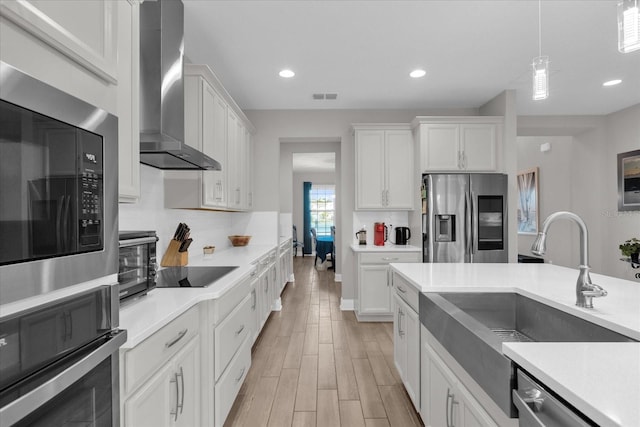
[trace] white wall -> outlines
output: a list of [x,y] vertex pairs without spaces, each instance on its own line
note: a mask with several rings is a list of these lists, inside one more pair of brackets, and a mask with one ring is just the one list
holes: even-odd
[[338,264],[342,265],[342,299],[354,299],[354,278],[351,266],[355,262],[349,246],[352,242],[351,235],[344,235],[343,230],[353,230],[353,212],[355,207],[354,146],[351,123],[408,123],[418,115],[476,115],[478,110],[470,108],[455,110],[249,110],[244,112],[257,130],[253,137],[254,147],[254,176],[255,208],[266,211],[277,210],[280,205],[279,198],[273,194],[273,184],[279,180],[280,142],[282,138],[323,138],[341,141],[340,148],[341,167],[336,172],[341,191],[340,198],[340,228],[337,228],[336,245],[336,255],[340,254]]
[[[538,195],[539,205],[539,228],[547,215],[560,210],[572,211],[572,177],[577,166],[573,163],[573,152],[574,148],[573,137],[567,136],[559,137],[517,137],[518,150],[517,169],[521,171],[535,167],[539,167],[539,191]],[[577,244],[579,236],[576,227],[566,226],[555,224],[549,233],[548,242],[548,251],[545,257],[546,262],[573,268],[579,266],[579,252]],[[530,249],[535,239],[535,235],[517,234],[518,254],[531,255]],[[548,142],[551,146],[551,150],[546,152],[540,152],[540,145]]]
[[[632,270],[629,265],[621,262],[618,246],[621,242],[633,236],[640,236],[640,211],[617,212],[617,186],[616,157],[617,153],[640,149],[640,103],[627,109],[605,116],[575,116],[567,117],[523,116],[518,118],[518,136],[573,136],[573,146],[571,160],[572,173],[567,172],[567,164],[557,174],[559,179],[569,180],[571,187],[570,205],[572,211],[582,217],[588,227],[590,242],[590,264],[594,272],[632,280],[637,270]],[[575,251],[578,246],[578,237],[574,230],[574,239],[557,241],[556,245],[567,253]],[[558,223],[554,225],[550,234],[567,227],[575,228],[576,226]],[[547,212],[559,211],[563,206],[547,206]]]
[[249,244],[263,244],[278,245],[278,212],[255,212],[249,213],[175,209],[164,209],[164,188],[163,171],[141,164],[141,197],[138,203],[131,204],[125,203],[119,204],[119,230],[156,230],[159,240],[157,247],[158,256],[160,260],[179,222],[185,222],[191,229],[191,236],[193,242],[189,250],[193,254],[202,252],[202,247],[208,245],[215,245],[217,250],[231,247],[228,235],[237,234],[253,236]]
[[603,263],[602,270],[605,274],[640,282],[634,275],[640,270],[633,270],[628,263],[624,263],[618,260],[621,256],[618,247],[622,242],[632,237],[640,238],[640,211],[633,211],[617,212],[617,154],[640,149],[640,103],[624,110],[617,112],[606,117],[606,148],[604,174],[603,180],[604,186],[603,208],[600,213],[603,231]]

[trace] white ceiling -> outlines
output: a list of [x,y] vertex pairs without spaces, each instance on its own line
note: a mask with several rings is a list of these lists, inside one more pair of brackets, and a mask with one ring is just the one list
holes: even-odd
[[[192,62],[209,64],[242,109],[410,109],[479,107],[507,88],[516,90],[518,115],[561,115],[606,114],[640,103],[640,51],[623,55],[617,51],[616,0],[542,0],[542,54],[551,57],[550,97],[543,101],[532,102],[530,64],[538,52],[538,0],[486,0],[343,1],[301,0],[297,1],[231,1],[185,0],[185,53]],[[336,101],[313,101],[312,93],[338,92]],[[407,73],[418,67],[426,68],[427,77],[412,80]],[[279,78],[278,71],[290,67],[297,75],[289,80]],[[603,88],[602,83],[613,78],[623,79],[622,85]]]
[[324,152],[322,153],[293,153],[293,159],[292,168],[293,172],[335,172],[335,153]]

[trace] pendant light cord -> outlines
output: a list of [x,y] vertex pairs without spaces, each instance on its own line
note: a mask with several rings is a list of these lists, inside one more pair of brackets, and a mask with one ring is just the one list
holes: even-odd
[[539,6],[538,20],[539,44],[539,57],[541,57],[541,0],[538,0]]

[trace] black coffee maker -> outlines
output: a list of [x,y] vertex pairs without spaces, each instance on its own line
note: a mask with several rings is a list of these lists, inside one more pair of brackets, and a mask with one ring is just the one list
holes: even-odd
[[396,227],[395,230],[395,244],[398,245],[407,245],[411,235],[410,229],[407,227]]

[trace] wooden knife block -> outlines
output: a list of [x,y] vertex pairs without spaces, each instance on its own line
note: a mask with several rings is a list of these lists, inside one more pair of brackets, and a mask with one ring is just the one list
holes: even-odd
[[168,247],[163,256],[161,262],[161,266],[165,267],[176,266],[184,266],[188,264],[188,251],[182,252],[178,251],[180,247],[182,242],[172,239],[169,243]]

